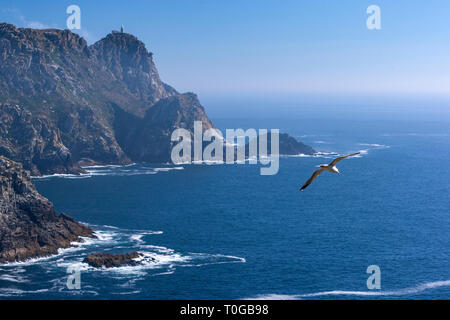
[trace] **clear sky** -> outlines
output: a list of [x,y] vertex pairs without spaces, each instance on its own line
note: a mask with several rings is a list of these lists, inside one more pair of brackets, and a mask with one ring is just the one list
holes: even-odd
[[[2,0],[0,6],[0,21],[12,23],[21,27],[47,27],[66,28],[66,6],[73,4],[80,5],[82,16],[80,32],[90,44],[100,39],[113,29],[119,29],[123,23],[127,32],[136,35],[152,51],[162,79],[179,90],[210,94],[244,93],[253,94],[265,93],[364,94],[450,94],[450,1],[446,0],[304,0],[141,0],[103,1],[81,0],[42,0],[38,1]],[[368,30],[366,26],[367,7],[373,4],[381,7],[381,30]]]

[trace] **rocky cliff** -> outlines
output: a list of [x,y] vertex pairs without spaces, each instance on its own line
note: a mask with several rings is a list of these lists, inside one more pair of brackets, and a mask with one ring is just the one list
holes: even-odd
[[[161,151],[161,143],[166,151],[168,122],[187,122],[186,114],[194,114],[210,123],[197,98],[187,99],[160,79],[151,54],[136,37],[125,33],[113,33],[89,47],[84,39],[67,30],[38,30],[18,28],[9,24],[1,23],[0,31],[0,154],[20,162],[35,175],[55,173],[82,173],[81,164],[125,164],[137,161],[157,162],[170,160],[170,153]],[[129,137],[141,136],[130,119],[139,124],[139,128],[151,129],[151,137],[129,141]],[[158,109],[158,104],[175,111],[166,115]],[[184,114],[178,114],[179,101],[183,101]],[[148,112],[154,105],[156,112]]]
[[122,115],[118,118],[123,120],[115,125],[116,129],[117,138],[124,150],[130,157],[136,161],[147,162],[166,162],[170,161],[171,148],[172,144],[171,139],[171,135],[174,130],[178,128],[183,128],[189,130],[192,134],[194,130],[194,121],[202,121],[203,125],[203,131],[214,127],[206,114],[196,95],[192,93],[186,93],[184,94],[179,94],[160,100],[147,110],[143,118]]
[[177,94],[176,90],[161,81],[156,67],[153,60],[153,54],[147,51],[145,45],[134,36],[126,33],[112,33],[96,43],[90,48],[98,66],[107,73],[109,77],[118,83],[124,85],[129,94],[136,100],[142,103],[131,107],[128,111],[142,115],[144,114],[145,110],[159,100]]
[[180,94],[173,88],[161,81],[151,53],[146,48],[144,44],[131,34],[114,32],[89,47],[82,37],[67,30],[48,29],[38,30],[16,27],[10,24],[0,23],[0,154],[19,162],[34,175],[57,173],[78,173],[83,171],[81,166],[89,164],[127,164],[133,162],[169,162],[171,148],[170,135],[174,128],[182,127],[192,130],[194,120],[203,121],[205,130],[213,126],[196,95],[191,93]]
[[79,236],[92,237],[93,232],[90,228],[75,221],[65,214],[57,215],[50,201],[40,195],[31,182],[29,172],[22,169],[22,165],[0,156],[0,263],[23,260],[33,257],[46,256],[57,253],[58,248],[65,248],[70,246],[71,242],[79,240]]

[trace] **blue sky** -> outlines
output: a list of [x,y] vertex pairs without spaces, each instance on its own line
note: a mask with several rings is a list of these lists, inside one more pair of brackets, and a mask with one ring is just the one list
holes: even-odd
[[[66,6],[73,4],[79,5],[82,13],[82,35],[92,44],[123,23],[126,31],[135,35],[152,51],[162,79],[182,91],[192,91],[202,94],[226,94],[230,93],[253,94],[269,93],[280,94],[296,93],[321,94],[398,94],[403,95],[422,94],[445,95],[450,94],[450,1],[446,0],[338,0],[320,1],[282,0],[265,1],[241,0],[145,0],[119,1],[63,0],[43,1],[1,0],[0,21],[9,22],[22,27],[47,27],[66,28]],[[373,3],[381,8],[382,30],[371,31],[366,28],[366,8]]]

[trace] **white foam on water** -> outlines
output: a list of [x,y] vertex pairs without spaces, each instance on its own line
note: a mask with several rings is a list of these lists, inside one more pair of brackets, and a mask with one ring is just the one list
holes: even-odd
[[[109,242],[113,241],[114,237],[117,236],[117,232],[105,231],[96,230],[94,233],[94,234],[100,242],[101,241],[109,241]],[[97,240],[94,238],[87,238],[91,240],[86,240],[89,241],[94,242]]]
[[[176,267],[197,267],[215,264],[236,263],[243,263],[247,262],[244,258],[233,256],[217,254],[189,253],[185,255],[176,252],[172,249],[160,246],[146,245],[142,245],[138,251],[140,257],[132,259],[140,264],[132,266],[124,266],[109,268],[94,268],[81,261],[58,261],[58,267],[68,268],[70,267],[81,271],[106,272],[123,276],[141,277],[146,275],[153,276],[174,274]],[[161,272],[148,274],[149,270],[161,269],[165,270]],[[143,248],[150,249],[144,252]]]
[[280,155],[280,158],[309,158],[314,157],[314,155],[300,154],[296,154],[298,155]]
[[184,167],[179,166],[177,167],[170,167],[158,168],[154,168],[152,169],[156,172],[166,172],[174,170],[184,170]]
[[291,158],[332,158],[339,155],[338,153],[332,152],[317,152],[311,155],[306,154],[290,155],[280,155],[280,157]]
[[234,256],[228,255],[220,255],[226,258],[236,259],[240,261],[238,262],[245,263],[247,262],[245,258],[241,257]]
[[116,229],[120,229],[118,227],[107,225],[103,225],[103,227],[107,228]]
[[189,257],[177,253],[163,254],[152,252],[142,251],[138,251],[140,257],[132,259],[140,264],[139,265],[131,266],[124,266],[108,268],[105,267],[101,268],[95,268],[90,266],[86,263],[80,262],[66,262],[58,264],[58,266],[66,268],[71,267],[81,271],[104,272],[121,275],[122,276],[130,276],[134,277],[147,275],[147,271],[154,269],[158,269],[167,267],[169,270],[163,272],[158,274],[166,274],[173,273],[172,269],[175,265],[175,264],[189,260]]
[[158,252],[162,253],[166,253],[170,254],[174,252],[174,250],[172,249],[167,248],[162,246],[148,245],[141,245],[141,248],[146,248],[156,250]]
[[109,171],[89,171],[89,173],[93,176],[123,176],[144,175],[153,175],[158,173],[158,172],[152,169],[148,169],[144,170],[133,170],[117,171],[113,170]]
[[191,259],[189,256],[183,256],[173,251],[165,253],[156,253],[152,252],[138,251],[141,256],[133,260],[148,266],[165,265],[172,264],[175,262],[183,262]]
[[300,295],[300,297],[315,297],[319,296],[340,295],[365,296],[399,296],[415,294],[431,289],[450,286],[450,279],[445,281],[440,281],[430,282],[418,285],[414,287],[406,288],[397,290],[389,291],[343,291],[339,290],[331,291],[320,292],[309,294]]
[[81,167],[84,169],[99,168],[124,168],[136,165],[136,163],[130,163],[132,164],[122,165],[99,165],[85,166]]
[[17,283],[25,283],[30,282],[29,280],[24,277],[16,275],[10,274],[2,274],[4,275],[0,275],[0,281],[5,281]]
[[[163,231],[146,230],[136,229],[127,229],[115,228],[123,232],[120,234],[125,234],[123,233],[127,232],[135,234],[150,235],[158,235],[163,234]],[[116,232],[114,235],[118,235]]]
[[238,263],[246,263],[246,259],[240,257],[228,255],[216,254],[191,253],[190,254],[192,263],[181,265],[184,267],[199,267],[209,265],[223,264]]
[[155,273],[150,276],[159,276],[166,275],[170,275],[175,273],[175,271],[165,271],[167,272]]
[[124,292],[114,292],[111,294],[122,295],[127,295],[138,294],[142,291],[140,290],[134,290],[136,291]]
[[362,146],[366,146],[370,148],[366,149],[362,149],[355,152],[356,151],[349,151],[345,153],[340,154],[336,152],[317,152],[312,155],[298,154],[300,155],[289,155],[279,156],[282,157],[291,157],[296,158],[294,157],[303,158],[319,158],[332,159],[337,157],[343,155],[359,152],[360,154],[352,156],[348,159],[355,158],[360,158],[363,156],[368,154],[369,150],[374,149],[386,149],[391,147],[389,146],[380,144],[368,143],[359,143],[356,145]]
[[337,156],[339,156],[339,154],[335,152],[316,152],[313,156],[313,157],[318,158],[333,158]]
[[13,296],[21,296],[27,294],[31,294],[48,292],[50,290],[49,289],[29,290],[23,290],[15,288],[0,288],[0,296],[8,297]]
[[27,266],[36,264],[48,261],[52,259],[56,259],[65,255],[69,253],[73,253],[79,251],[86,250],[86,247],[95,244],[114,243],[114,238],[118,233],[97,230],[93,234],[98,238],[80,237],[84,242],[76,242],[78,241],[71,242],[72,247],[64,248],[59,248],[57,254],[42,257],[32,258],[22,261],[8,262],[0,265],[0,267],[5,266]]
[[40,176],[32,176],[33,179],[44,179],[57,178],[76,179],[80,179],[91,178],[95,176],[122,176],[145,175],[153,175],[159,172],[166,172],[174,170],[182,170],[185,168],[181,166],[171,166],[169,163],[168,167],[156,167],[137,166],[135,163],[127,165],[102,165],[86,166],[82,168],[88,173],[74,174],[56,174]]
[[50,260],[63,254],[64,253],[60,253],[52,255],[39,257],[27,259],[22,261],[6,262],[7,263],[0,264],[0,267],[8,267],[27,266],[32,265]]
[[142,236],[143,238],[144,234],[135,234],[130,236],[130,240],[133,241],[140,243],[143,243]]
[[93,233],[99,238],[80,237],[84,242],[79,242],[75,241],[71,242],[71,247],[63,248],[58,248],[57,253],[52,255],[45,256],[27,259],[23,261],[7,262],[0,265],[0,267],[5,266],[5,267],[14,266],[14,267],[21,266],[28,266],[32,265],[37,264],[61,257],[69,253],[73,253],[79,251],[85,250],[85,247],[104,241],[112,241],[112,236],[110,233],[102,231],[97,231]]
[[93,233],[99,238],[95,239],[96,238],[79,237],[83,239],[83,242],[76,242],[78,241],[71,242],[72,247],[64,248],[59,248],[57,254],[46,256],[28,259],[23,261],[9,262],[0,265],[0,267],[5,266],[5,267],[12,266],[16,267],[19,266],[28,266],[41,263],[46,262],[53,259],[57,259],[56,262],[63,261],[64,256],[70,253],[77,253],[75,252],[86,250],[89,245],[106,242],[111,242],[113,238],[113,234],[103,231],[97,231]]
[[241,300],[299,300],[295,298],[296,296],[291,295],[273,294],[267,294],[265,295],[258,295],[254,297],[244,298]]
[[149,231],[145,234],[152,235],[158,235],[163,234],[163,231]]
[[[147,277],[170,275],[174,273],[178,267],[197,267],[214,264],[233,263],[243,263],[247,261],[243,258],[229,255],[198,253],[182,253],[170,248],[145,243],[144,235],[161,235],[163,231],[122,229],[108,225],[100,227],[90,225],[96,229],[94,235],[98,238],[89,238],[83,237],[83,242],[72,242],[73,247],[60,249],[56,255],[7,264],[0,266],[2,273],[0,280],[12,282],[17,286],[22,283],[35,281],[24,277],[29,271],[27,266],[39,263],[44,273],[51,274],[57,272],[61,274],[56,280],[50,282],[52,287],[34,291],[19,290],[15,291],[8,289],[0,291],[0,296],[30,295],[35,293],[54,292],[62,292],[73,295],[82,296],[89,294],[99,295],[97,291],[84,287],[76,292],[66,290],[65,282],[67,278],[66,271],[70,269],[92,274],[95,278],[98,275],[111,277],[114,281],[113,287],[121,286],[125,289],[124,294],[131,293],[140,288],[132,288],[136,282]],[[82,261],[90,253],[95,251],[106,252],[114,252],[114,249],[119,249],[123,252],[137,251],[140,255],[135,260],[138,265],[109,268],[95,268]],[[120,284],[121,280],[126,280],[125,283]],[[43,286],[49,283],[45,282]]]
[[57,261],[57,266],[66,269],[64,270],[73,269],[71,270],[85,271],[95,269],[87,264],[81,261],[76,261],[70,260],[72,261],[66,260],[68,261],[65,260],[61,261]]
[[420,284],[416,286],[402,289],[387,291],[353,291],[339,290],[325,291],[313,293],[305,294],[290,295],[272,294],[258,295],[254,297],[246,298],[243,300],[257,300],[259,299],[264,300],[264,299],[277,300],[277,296],[281,300],[289,300],[309,298],[327,296],[359,296],[363,297],[378,296],[399,296],[412,295],[424,292],[424,291],[444,287],[450,287],[450,280],[446,280],[444,281],[437,281]]
[[387,145],[375,143],[359,143],[357,144],[361,146],[370,147],[376,149],[387,149],[392,147]]
[[382,144],[372,143],[358,143],[358,145],[365,146],[373,147],[378,148],[389,148],[390,146]]
[[222,160],[216,160],[218,161],[210,160],[204,160],[203,163],[209,165],[222,165],[226,163]]
[[89,178],[92,176],[88,173],[82,173],[80,174],[57,174],[38,176],[31,176],[32,179],[39,179],[58,178],[79,179]]
[[[79,251],[84,250],[86,249],[82,247],[83,243],[79,242],[71,242],[72,247],[64,248],[59,248],[58,250],[58,254],[55,256],[61,256],[65,254]],[[55,257],[54,255],[53,257]]]

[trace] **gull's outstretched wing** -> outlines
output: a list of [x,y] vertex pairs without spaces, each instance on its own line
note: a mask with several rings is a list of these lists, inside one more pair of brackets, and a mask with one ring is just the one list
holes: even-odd
[[316,170],[308,180],[302,187],[300,190],[301,191],[302,191],[310,185],[317,177],[318,176],[325,170],[325,168],[321,168],[321,169]]
[[361,153],[359,152],[352,154],[339,157],[333,160],[329,165],[331,167],[335,166],[338,162],[344,159],[352,156],[358,155]]

